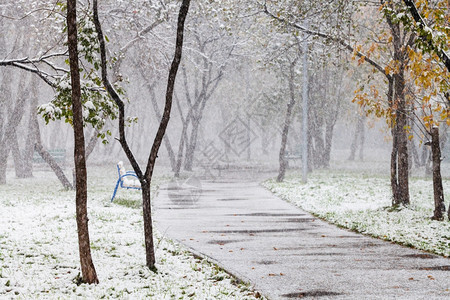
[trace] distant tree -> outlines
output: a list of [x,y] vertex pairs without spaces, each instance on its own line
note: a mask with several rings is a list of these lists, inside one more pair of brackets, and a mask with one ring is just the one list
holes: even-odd
[[[338,44],[342,50],[350,51],[354,58],[358,58],[358,65],[366,62],[385,77],[388,84],[386,95],[389,110],[382,110],[380,105],[367,105],[368,91],[357,94],[356,101],[361,105],[372,106],[366,112],[373,113],[379,116],[385,115],[392,126],[393,144],[391,159],[391,182],[393,198],[393,205],[409,205],[409,191],[407,134],[406,129],[408,117],[405,96],[405,72],[407,57],[407,45],[414,44],[414,36],[401,30],[399,23],[394,21],[392,14],[384,14],[391,36],[393,56],[390,63],[399,62],[393,73],[389,65],[385,67],[380,63],[373,59],[373,53],[377,46],[372,44],[365,54],[362,45],[352,46],[351,38],[345,35],[343,24],[351,26],[352,14],[352,8],[355,3],[346,3],[339,1],[329,4],[329,8],[336,8],[336,12],[339,17],[336,24],[325,22],[328,26],[324,26],[318,21],[310,30],[298,24],[297,19],[306,18],[312,11],[308,10],[299,17],[293,16],[289,10],[282,9],[274,13],[269,9],[268,5],[264,5],[264,12],[283,26],[292,27],[303,32],[323,39],[329,43]],[[393,6],[391,1],[385,6],[381,0],[380,6],[388,7]],[[329,18],[333,13],[324,15]],[[380,95],[376,90],[377,99]],[[280,9],[280,3],[275,9]],[[288,2],[294,5],[299,5],[294,3]],[[355,12],[360,11],[355,8]],[[362,14],[367,13],[362,10]],[[321,14],[317,14],[319,19]],[[369,78],[374,77],[369,74]]]
[[287,166],[286,147],[289,131],[291,125],[294,106],[296,102],[296,96],[295,89],[296,91],[295,82],[296,77],[295,68],[299,58],[297,55],[293,60],[289,61],[289,72],[287,75],[288,79],[289,91],[289,100],[287,106],[286,114],[281,135],[281,145],[279,155],[279,170],[277,178],[277,182],[282,182],[284,179]]

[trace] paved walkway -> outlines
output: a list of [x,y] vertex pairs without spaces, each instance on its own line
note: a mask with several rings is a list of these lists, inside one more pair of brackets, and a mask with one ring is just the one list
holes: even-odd
[[[176,190],[173,185],[162,187],[154,204],[157,227],[163,234],[188,246],[195,252],[208,257],[238,277],[253,284],[255,288],[270,299],[293,299],[297,298],[332,299],[450,299],[450,263],[449,259],[396,245],[337,228],[322,221],[274,196],[258,184],[261,177],[251,175],[244,178],[239,174],[228,174],[214,181],[201,181],[202,193],[198,199],[192,189]],[[183,187],[199,185],[194,179],[185,183]]]

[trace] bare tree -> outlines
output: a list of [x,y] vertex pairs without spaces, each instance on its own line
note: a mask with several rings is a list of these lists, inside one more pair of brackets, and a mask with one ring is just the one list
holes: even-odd
[[102,80],[108,92],[119,108],[119,132],[120,136],[119,141],[128,159],[140,181],[142,190],[144,227],[146,258],[147,267],[152,270],[155,270],[155,255],[153,239],[153,232],[151,210],[151,205],[150,186],[157,156],[168,124],[171,112],[175,80],[180,63],[183,49],[184,29],[186,17],[189,10],[190,0],[183,0],[178,14],[177,33],[175,50],[175,54],[169,72],[166,94],[166,99],[165,106],[160,124],[149,155],[145,173],[143,173],[127,142],[125,134],[125,105],[123,101],[110,83],[107,75],[106,52],[104,37],[98,15],[98,0],[93,0],[94,10],[94,21],[97,32],[100,45]]

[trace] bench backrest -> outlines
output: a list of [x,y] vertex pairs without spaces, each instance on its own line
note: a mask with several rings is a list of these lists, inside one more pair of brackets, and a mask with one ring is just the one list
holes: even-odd
[[118,169],[119,176],[122,176],[126,174],[126,171],[123,165],[123,162],[121,161],[119,161],[117,165],[117,169]]

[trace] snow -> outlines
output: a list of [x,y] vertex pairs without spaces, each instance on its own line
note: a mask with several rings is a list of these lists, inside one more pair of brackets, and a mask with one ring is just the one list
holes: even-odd
[[51,104],[47,104],[49,105],[43,105],[44,110],[45,108],[45,113],[50,114],[52,114],[54,111],[54,106]]
[[84,105],[87,109],[91,110],[95,110],[96,109],[92,101],[88,100]]
[[424,31],[428,34],[432,35],[433,33],[432,29],[430,27],[426,26],[424,27]]
[[[339,171],[329,172],[321,171],[311,174],[306,185],[301,183],[301,174],[294,173],[281,183],[270,180],[262,184],[274,193],[308,211],[330,222],[359,232],[449,257],[450,255],[450,222],[446,221],[441,222],[431,220],[434,208],[432,182],[428,179],[411,179],[410,185],[411,203],[409,207],[395,210],[391,209],[391,194],[389,177],[371,176]],[[450,182],[445,180],[444,187]],[[446,199],[450,198],[448,193]]]
[[71,84],[66,80],[62,80],[59,85],[61,89],[69,89],[71,88]]
[[[153,273],[146,268],[143,241],[143,223],[140,206],[141,196],[139,191],[120,190],[113,204],[109,202],[117,177],[116,165],[112,165],[108,168],[89,168],[89,225],[93,259],[100,282],[98,285],[75,284],[75,279],[80,270],[79,264],[75,213],[74,192],[61,190],[61,186],[53,174],[45,170],[35,171],[34,179],[15,179],[13,173],[8,173],[8,184],[0,187],[0,298],[49,299],[83,298],[96,299],[103,298],[138,299],[150,298],[158,299],[254,299],[253,292],[244,285],[234,285],[232,277],[205,260],[195,258],[180,246],[167,239],[160,233],[156,232],[155,242],[158,273]],[[168,179],[162,178],[155,178],[156,182]]]

